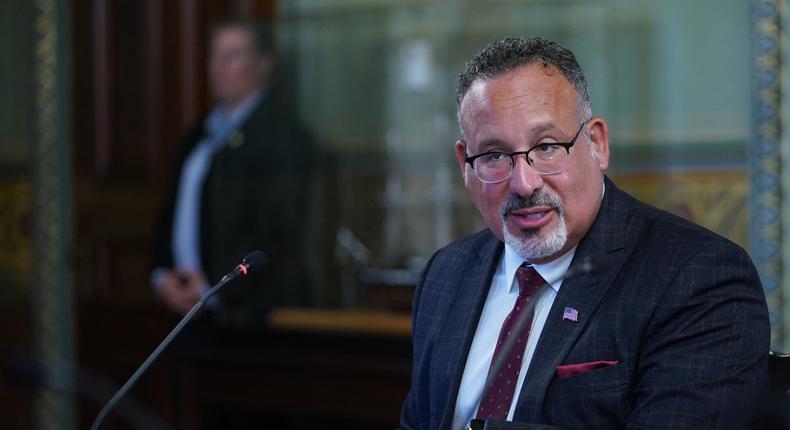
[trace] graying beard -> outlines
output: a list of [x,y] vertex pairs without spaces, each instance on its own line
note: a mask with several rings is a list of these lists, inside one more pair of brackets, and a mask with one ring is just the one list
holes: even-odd
[[[521,257],[526,260],[534,260],[547,257],[560,251],[567,241],[567,228],[564,220],[564,216],[560,214],[559,224],[555,230],[548,233],[546,238],[540,238],[537,230],[531,229],[522,232],[522,236],[518,237],[511,234],[507,228],[503,218],[503,236],[505,243],[511,247]],[[536,243],[527,243],[529,242],[538,242]]]

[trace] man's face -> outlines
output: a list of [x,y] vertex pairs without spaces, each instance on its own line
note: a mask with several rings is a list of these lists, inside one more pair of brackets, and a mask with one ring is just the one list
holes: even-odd
[[513,247],[525,258],[536,263],[544,263],[559,257],[577,244],[589,229],[597,213],[602,197],[603,173],[608,166],[608,128],[603,118],[595,117],[589,121],[580,134],[561,172],[550,175],[539,175],[527,162],[523,155],[517,156],[511,177],[499,183],[488,184],[480,181],[464,157],[496,150],[506,152],[526,151],[538,144],[549,142],[569,142],[581,125],[577,114],[578,96],[574,88],[559,70],[552,66],[544,67],[541,61],[517,69],[495,78],[474,83],[463,99],[460,108],[460,119],[466,140],[456,141],[456,155],[470,197],[493,234]]
[[227,27],[217,30],[213,35],[209,60],[209,82],[212,95],[221,103],[233,106],[237,105],[261,87],[268,74],[271,62],[268,57],[263,56],[256,52],[252,38],[248,31],[241,27]]

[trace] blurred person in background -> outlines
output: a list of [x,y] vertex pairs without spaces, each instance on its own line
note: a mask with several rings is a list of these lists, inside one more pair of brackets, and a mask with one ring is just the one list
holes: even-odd
[[211,317],[230,324],[261,323],[268,309],[280,305],[305,305],[308,301],[304,263],[305,220],[308,204],[313,142],[286,107],[286,100],[278,79],[273,33],[270,26],[260,22],[233,20],[217,24],[211,35],[208,68],[210,91],[216,102],[213,108],[186,133],[179,147],[174,177],[156,227],[151,282],[155,293],[170,310],[180,315],[185,314],[213,284],[237,265],[243,256],[256,248],[268,255],[263,268],[248,280],[236,281],[253,285],[233,285],[225,288],[208,303]]

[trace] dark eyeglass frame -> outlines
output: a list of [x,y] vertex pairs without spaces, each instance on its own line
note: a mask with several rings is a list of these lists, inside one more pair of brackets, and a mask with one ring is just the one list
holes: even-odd
[[[535,150],[541,148],[556,146],[564,148],[569,156],[570,148],[574,146],[580,135],[582,130],[588,121],[585,121],[581,123],[580,127],[570,142],[565,143],[561,142],[544,143],[538,144],[526,151],[507,152],[501,151],[491,151],[471,156],[466,156],[464,159],[465,162],[470,164],[477,175],[477,170],[474,169],[474,161],[481,157],[493,154],[499,154],[506,155],[510,158],[511,164],[511,170],[509,175],[501,180],[490,182],[478,177],[481,181],[488,183],[494,183],[501,182],[509,178],[515,166],[515,156],[524,154],[529,165],[534,168],[533,164],[529,156],[530,153]],[[560,172],[541,172],[536,169],[539,174],[547,175],[559,173]]]

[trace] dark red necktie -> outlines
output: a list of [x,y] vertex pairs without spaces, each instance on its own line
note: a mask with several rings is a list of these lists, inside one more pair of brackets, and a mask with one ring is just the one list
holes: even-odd
[[545,281],[532,266],[525,266],[526,262],[515,272],[519,288],[519,295],[512,310],[503,323],[492,360],[494,364],[502,353],[501,349],[507,339],[514,336],[518,337],[515,346],[506,358],[498,374],[493,376],[490,387],[480,404],[476,415],[476,419],[492,419],[505,420],[508,414],[514,396],[515,388],[521,368],[526,345],[530,331],[532,315],[529,315],[523,331],[519,333],[512,332],[513,327],[521,314],[526,310],[528,304],[535,293],[544,285]]

